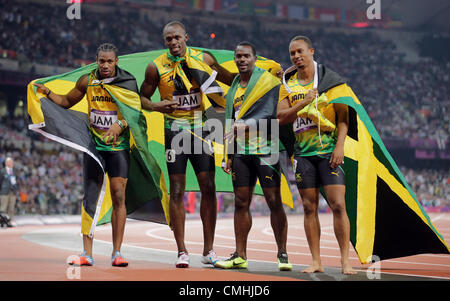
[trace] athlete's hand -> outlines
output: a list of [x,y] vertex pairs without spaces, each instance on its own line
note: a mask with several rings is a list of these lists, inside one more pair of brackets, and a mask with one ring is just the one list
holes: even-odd
[[248,125],[243,122],[235,122],[232,126],[230,132],[226,133],[225,138],[227,141],[229,138],[230,142],[229,140],[230,143],[233,142],[239,132],[245,132],[246,129],[247,131]]
[[102,137],[102,140],[107,144],[111,144],[116,145],[118,137],[121,133],[122,132],[122,128],[117,123],[113,123],[108,130]]
[[305,100],[303,100],[307,103],[305,104],[308,104],[315,100],[316,97],[318,97],[318,91],[315,87],[314,89],[309,90],[306,96],[305,95]]
[[50,89],[44,85],[43,84],[33,83],[33,85],[37,87],[37,91],[46,95],[49,93]]
[[227,161],[226,165],[224,161],[223,163],[224,163],[222,166],[223,171],[227,173],[228,174],[230,174],[232,165],[232,160],[230,157]]
[[284,73],[284,71],[282,68],[276,73],[276,77],[277,77],[281,80]]
[[336,145],[335,149],[334,150],[331,155],[330,160],[329,162],[332,169],[333,169],[339,166],[343,163],[344,157],[344,147],[342,146]]
[[165,113],[172,113],[178,106],[178,104],[171,100],[165,99],[164,99],[159,102],[153,103],[153,110],[158,112]]

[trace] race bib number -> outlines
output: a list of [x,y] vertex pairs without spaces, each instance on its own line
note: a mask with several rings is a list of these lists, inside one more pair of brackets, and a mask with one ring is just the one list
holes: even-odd
[[177,104],[178,104],[177,110],[191,111],[200,107],[202,100],[202,96],[201,91],[197,89],[191,93],[184,95],[179,95],[173,94],[173,101]]
[[167,149],[165,154],[166,156],[166,162],[170,163],[174,163],[175,162],[176,154],[175,150],[171,149]]
[[113,123],[117,121],[117,111],[105,111],[92,109],[90,113],[90,121],[92,126],[97,129],[102,130],[108,130]]
[[295,134],[299,134],[303,132],[317,127],[317,125],[309,118],[303,118],[299,117],[294,121],[293,125],[293,129],[295,133]]

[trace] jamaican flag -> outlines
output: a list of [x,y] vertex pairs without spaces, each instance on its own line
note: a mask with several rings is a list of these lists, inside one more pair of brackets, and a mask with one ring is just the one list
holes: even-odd
[[[201,60],[201,52],[206,52],[213,56],[220,65],[231,73],[237,74],[238,70],[234,60],[234,52],[227,50],[217,50],[194,47],[188,47],[188,54],[183,58],[172,57],[167,50],[161,50],[167,52],[168,57],[173,61],[181,63],[176,65],[174,72],[174,84],[180,86],[188,91],[190,86],[189,77],[190,76],[199,83],[203,92],[208,100],[205,104],[207,118],[217,118],[224,126],[226,123],[225,114],[216,112],[216,108],[221,107],[225,107],[225,99],[223,95],[229,94],[230,87],[216,79],[216,71],[213,70]],[[215,157],[216,172],[215,177],[216,191],[227,192],[233,192],[231,177],[222,171],[221,167],[224,154],[224,148],[223,141],[213,141]],[[157,132],[162,134],[153,136],[150,142],[152,149],[159,149],[155,153],[159,162],[165,162],[163,129],[161,126],[163,118],[162,114],[152,112],[151,117],[152,128],[158,128],[153,133]],[[294,205],[294,199],[291,192],[292,185],[289,176],[292,166],[283,161],[283,173],[281,179],[281,190],[283,203],[292,208]],[[256,66],[267,71],[274,76],[281,70],[281,65],[274,61],[257,55]],[[190,163],[188,163],[186,174],[186,191],[199,191],[199,187],[196,180],[196,176]],[[152,96],[152,101],[160,101],[160,96],[158,91]],[[262,190],[258,182],[254,193],[262,195]],[[161,52],[152,51],[147,53],[155,58],[159,56]],[[167,177],[167,172],[165,164],[160,165]]]
[[[95,66],[88,66],[67,74],[34,81],[28,85],[28,111],[33,123],[28,127],[50,139],[84,152],[88,156],[98,163],[97,168],[89,171],[89,175],[84,175],[84,187],[85,195],[82,205],[82,233],[90,236],[94,234],[95,226],[109,222],[111,218],[112,206],[108,180],[104,168],[104,163],[98,153],[94,142],[89,131],[89,120],[87,114],[87,102],[84,100],[70,109],[65,109],[57,105],[43,95],[36,92],[33,82],[43,83],[56,93],[66,94],[74,85],[77,79],[88,72],[95,77]],[[157,162],[150,152],[148,145],[147,130],[147,121],[141,109],[141,105],[136,81],[134,76],[121,68],[117,68],[117,74],[114,80],[107,83],[99,80],[101,85],[110,95],[128,124],[131,132],[130,147],[130,164],[129,177],[126,189],[126,204],[128,217],[163,223],[170,223],[168,211],[168,197],[163,175]]]
[[[240,74],[235,77],[227,95],[226,102],[226,110],[225,114],[226,122],[225,132],[228,133],[231,128],[231,122],[233,119],[237,122],[241,121],[247,123],[262,120],[266,120],[269,122],[276,119],[277,103],[277,96],[279,85],[281,84],[280,80],[265,70],[255,66],[243,97],[243,102],[237,116],[233,117],[233,106],[235,93],[240,84]],[[225,152],[226,156],[231,153],[230,145],[226,143],[227,150]],[[267,137],[267,139],[271,138],[276,140],[278,143],[278,137]],[[278,153],[279,149],[277,145],[276,152]]]
[[[258,59],[255,66],[243,97],[244,100],[240,108],[238,115],[234,119],[233,112],[233,106],[234,96],[239,85],[240,79],[239,74],[235,77],[232,84],[229,88],[226,96],[225,125],[225,133],[229,132],[231,128],[233,120],[238,121],[245,122],[250,125],[253,123],[258,127],[257,121],[262,120],[267,120],[265,131],[269,135],[265,136],[267,145],[266,151],[270,155],[269,160],[279,160],[281,169],[281,190],[282,202],[290,208],[294,208],[294,197],[299,198],[296,188],[292,165],[282,144],[278,145],[279,141],[279,137],[278,133],[286,127],[281,127],[277,130],[272,129],[271,121],[277,120],[276,113],[277,109],[278,89],[281,83],[279,79],[275,76],[281,68],[274,68],[270,61],[265,59]],[[234,147],[233,143],[225,141],[223,161],[226,162],[229,154],[231,154],[230,148]],[[258,179],[255,193],[262,194]],[[233,66],[228,65],[229,70],[237,71],[237,68],[233,61]],[[251,152],[255,150],[259,151],[256,146],[254,150],[250,149],[245,150]],[[226,66],[229,62],[222,65]],[[278,126],[278,121],[275,125]]]
[[[350,222],[350,239],[357,253],[361,263],[368,263],[374,260],[381,260],[425,253],[442,253],[449,254],[449,247],[422,207],[391,156],[382,141],[363,106],[352,90],[338,74],[320,64],[316,70],[318,74],[318,94],[326,93],[329,103],[339,103],[346,104],[349,109],[349,128],[344,147],[344,167],[346,182],[346,207]],[[287,79],[293,74],[287,74]]]
[[[33,122],[29,128],[44,135],[53,140],[70,146],[85,153],[92,158],[97,158],[99,166],[102,164],[97,155],[92,139],[87,135],[89,123],[87,112],[88,108],[86,98],[68,110],[59,107],[49,100],[32,85],[35,82],[44,84],[57,94],[66,94],[72,89],[79,78],[97,68],[94,63],[67,73],[35,80],[28,85],[28,112]],[[133,97],[135,104],[131,105],[125,100],[117,102],[119,110],[135,108],[138,118],[134,121],[127,120],[130,125],[132,140],[131,146],[135,140],[137,150],[145,149],[143,140],[147,139],[149,154],[143,155],[139,152],[142,158],[147,158],[150,165],[158,161],[159,166],[154,168],[161,171],[160,182],[169,178],[165,161],[164,132],[164,118],[162,113],[141,110],[137,113],[137,98]],[[163,49],[146,52],[135,53],[119,56],[119,67],[128,72],[135,78],[135,83],[131,91],[138,92],[134,86],[140,87],[143,82],[147,65],[168,50]],[[98,197],[83,200],[83,208],[91,213],[84,213],[85,220],[97,221],[97,225],[109,222],[112,208],[108,179],[104,176]],[[169,222],[166,210],[152,210],[151,205],[166,207],[168,201],[163,186],[155,187],[158,182],[158,171],[153,178],[154,185],[146,186],[142,183],[146,190],[161,191],[161,202],[149,202],[140,208],[149,210],[135,210],[133,216],[148,220],[152,219],[161,222]],[[223,192],[233,192],[231,178],[222,171],[221,165],[223,157],[223,143],[217,142],[214,145],[216,168],[216,190]],[[217,50],[197,48],[208,52],[214,56],[218,63],[231,72],[238,73],[237,68],[234,62],[234,52],[227,50]],[[186,173],[186,191],[199,191],[195,173],[189,162]],[[278,63],[259,56],[256,65],[269,71],[274,75],[282,68]],[[293,200],[286,178],[282,177],[282,184],[283,201],[293,208]],[[211,103],[207,102],[205,107],[208,118],[217,118],[223,122],[226,114],[215,112]],[[128,187],[132,181],[130,177],[127,186],[127,207],[134,209],[143,203],[137,202],[137,206],[131,205],[129,193],[134,196],[139,195],[139,190],[132,190]],[[216,95],[225,95],[230,87],[220,82],[216,82],[224,91]],[[157,89],[151,99],[154,103],[160,101],[160,96]],[[111,96],[120,97],[122,93],[117,90],[110,89]],[[141,134],[135,133],[131,127],[140,126],[142,130]],[[137,164],[129,167],[131,176],[135,167],[142,166]],[[262,194],[261,188],[257,186],[254,193]],[[168,192],[169,181],[165,183]],[[141,116],[145,116],[146,126]],[[137,176],[135,180],[145,179]],[[113,82],[110,87],[115,86]],[[125,81],[120,84],[125,85]]]
[[217,71],[213,70],[210,66],[203,61],[203,51],[195,48],[187,47],[186,54],[184,57],[176,57],[167,52],[167,56],[171,61],[176,62],[173,71],[174,84],[177,91],[188,94],[192,87],[191,79],[194,79],[197,83],[201,83],[200,88],[203,94],[207,97],[209,104],[216,108],[225,108],[224,90],[216,80]]
[[[227,94],[230,87],[216,79],[214,72],[209,66],[206,67],[200,59],[199,50],[211,54],[222,67],[233,73],[238,73],[237,67],[234,61],[234,52],[227,50],[217,50],[194,47],[189,47],[191,50],[185,65],[177,58],[172,58],[173,61],[180,61],[180,65],[177,65],[177,70],[174,70],[174,83],[181,83],[187,89],[190,84],[186,79],[191,76],[202,85],[205,87],[204,93],[208,96],[205,104],[206,114],[207,118],[216,118],[225,126],[225,114],[216,112],[215,108],[224,106],[225,102],[223,96]],[[157,112],[148,113],[151,130],[149,143],[151,150],[158,162],[165,162],[163,115]],[[224,154],[224,148],[223,141],[212,141],[215,157],[215,177],[216,191],[221,192],[233,192],[231,177],[223,171],[221,167]],[[139,84],[144,80],[143,76],[145,72],[145,68],[150,61],[155,59],[165,52],[170,56],[168,49],[154,51],[120,57],[119,64],[126,58],[137,60],[141,57],[147,59],[142,62],[140,67],[143,71],[136,73],[132,72],[136,77]],[[281,188],[283,203],[292,208],[293,208],[294,201],[289,184],[288,176],[283,174],[281,178],[282,183]],[[281,65],[272,60],[259,56],[257,58],[256,65],[274,75],[281,70]],[[196,178],[196,175],[189,161],[186,172],[186,191],[200,191]],[[157,89],[151,99],[154,103],[160,101],[160,95]],[[168,178],[166,163],[159,164],[166,178]],[[255,193],[262,195],[263,193],[261,188],[258,183],[255,189]],[[286,174],[290,173],[290,168],[286,167]]]

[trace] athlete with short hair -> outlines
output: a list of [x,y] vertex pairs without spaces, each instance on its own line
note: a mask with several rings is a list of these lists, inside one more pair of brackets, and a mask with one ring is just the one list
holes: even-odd
[[[194,48],[187,47],[188,35],[182,22],[174,21],[165,25],[163,32],[163,39],[169,50],[148,64],[140,91],[142,107],[147,110],[164,113],[166,161],[169,175],[170,187],[170,203],[169,208],[172,228],[178,249],[178,258],[176,262],[176,268],[182,268],[189,267],[190,259],[184,240],[185,228],[185,210],[183,201],[185,189],[187,161],[190,161],[196,173],[201,195],[200,213],[203,225],[204,245],[202,263],[207,264],[212,264],[217,260],[213,247],[217,213],[217,205],[215,185],[215,166],[214,153],[210,143],[207,139],[209,133],[203,126],[206,120],[204,100],[205,96],[200,88],[202,83],[197,81],[189,70],[189,63],[193,62],[198,66],[208,66],[217,72],[216,79],[226,84],[230,85],[233,78],[232,74],[219,65],[211,54]],[[155,103],[150,100],[157,87],[161,97],[161,101]],[[171,145],[180,137],[184,137],[180,145]],[[195,145],[201,144],[201,150],[196,152]],[[185,80],[192,86],[188,90]],[[201,127],[201,134],[197,135],[197,130]]]
[[278,141],[278,137],[273,137],[268,125],[268,133],[263,133],[262,128],[251,128],[253,123],[262,120],[269,122],[276,121],[277,97],[280,80],[261,68],[254,67],[257,58],[255,48],[250,42],[241,42],[236,46],[234,59],[239,72],[227,94],[227,101],[226,118],[235,121],[225,138],[232,142],[227,152],[228,156],[224,171],[232,174],[232,179],[235,198],[234,227],[235,231],[236,249],[229,259],[217,261],[215,267],[227,269],[244,269],[248,267],[247,250],[247,240],[252,224],[252,219],[250,207],[257,178],[259,180],[265,198],[271,213],[270,219],[278,249],[277,257],[279,270],[293,270],[286,253],[287,231],[287,218],[282,204],[280,188],[281,179],[279,158],[273,155],[278,155],[278,143],[274,149],[273,140]]
[[[345,206],[345,176],[342,166],[344,158],[344,143],[348,128],[348,107],[343,104],[327,104],[321,108],[313,106],[317,100],[319,91],[327,96],[330,102],[333,98],[333,89],[348,88],[338,74],[316,63],[313,56],[315,51],[309,38],[302,36],[297,36],[290,42],[289,49],[290,57],[294,66],[286,70],[284,84],[280,86],[278,111],[277,115],[281,125],[292,123],[295,136],[294,155],[296,166],[296,178],[297,186],[301,195],[304,211],[304,226],[312,256],[312,265],[302,271],[306,273],[323,272],[320,256],[320,225],[318,216],[319,188],[323,186],[333,217],[335,234],[339,244],[341,254],[342,274],[356,274],[349,262],[350,225]],[[299,112],[311,103],[313,105],[312,110],[319,117],[313,121],[310,116],[298,117]]]

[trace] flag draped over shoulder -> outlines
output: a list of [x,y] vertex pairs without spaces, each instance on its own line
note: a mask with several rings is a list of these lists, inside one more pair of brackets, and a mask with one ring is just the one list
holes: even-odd
[[[230,132],[232,123],[228,121],[235,119],[235,121],[262,120],[272,120],[276,119],[277,98],[278,88],[280,84],[280,80],[265,70],[255,66],[243,97],[243,102],[236,118],[233,118],[233,108],[234,96],[239,85],[240,81],[240,75],[236,76],[227,94],[227,102],[225,115],[226,121],[226,125],[225,132]],[[227,155],[227,150],[225,150],[225,155]]]
[[[244,101],[235,120],[267,118],[276,118],[277,96],[273,98],[278,92],[278,88],[281,83],[279,79],[275,77],[265,70],[259,67],[255,67],[246,89],[244,96]],[[240,77],[238,74],[235,78],[229,90],[227,99],[226,114],[225,118],[230,119],[232,118],[233,102],[233,97],[239,85]]]
[[[119,56],[119,67],[128,72],[135,78],[134,84],[123,79],[105,86],[116,102],[122,115],[126,118],[131,129],[131,150],[130,177],[128,181],[126,201],[128,216],[146,220],[169,223],[167,195],[165,191],[169,189],[169,182],[164,183],[164,179],[168,179],[167,167],[165,163],[164,132],[164,114],[142,110],[137,103],[137,89],[143,82],[147,65],[168,50],[162,49],[146,52],[136,53]],[[99,225],[110,221],[112,206],[108,178],[104,175],[102,163],[96,152],[95,145],[89,134],[89,124],[87,100],[83,98],[79,103],[67,110],[56,105],[42,94],[36,91],[33,82],[44,84],[56,94],[66,94],[73,88],[79,78],[97,68],[94,63],[64,74],[52,76],[35,80],[29,84],[27,90],[28,110],[32,123],[29,128],[53,140],[83,152],[97,161],[102,179],[100,185],[92,185],[94,192],[89,192],[83,201],[82,224],[82,232],[92,234],[95,225]],[[216,169],[216,191],[233,192],[231,177],[222,171],[221,164],[223,157],[223,144],[216,142],[214,146]],[[233,51],[196,48],[211,54],[221,66],[233,73],[237,73]],[[275,75],[282,67],[276,62],[259,56],[256,65],[269,71]],[[189,163],[186,172],[186,191],[199,191],[199,187],[192,167]],[[224,120],[224,113],[216,113],[209,97],[205,107],[207,116]],[[283,199],[292,205],[292,197],[286,179],[282,177],[284,195]],[[217,81],[211,87],[218,85],[222,88],[222,93],[211,93],[221,97],[227,93],[229,86]],[[148,198],[133,202],[128,201],[140,195],[142,186]],[[156,90],[151,100],[155,102],[160,101],[160,91]],[[142,153],[146,139],[149,152]],[[263,194],[261,188],[257,185],[255,193]],[[203,74],[203,78],[210,78],[212,73]],[[160,196],[160,200],[156,201],[155,195]],[[132,174],[142,174],[132,178]],[[131,97],[123,100],[122,96]],[[194,67],[200,65],[194,62]],[[159,189],[156,184],[160,183]]]
[[330,103],[337,103],[346,104],[349,108],[349,128],[344,147],[344,167],[346,183],[346,207],[350,222],[350,238],[361,263],[368,263],[374,260],[381,260],[425,253],[450,253],[449,247],[422,207],[386,148],[364,108],[352,90],[338,74],[320,64],[317,69],[319,81],[318,90],[320,95],[325,93]]
[[[274,76],[280,69],[275,69],[265,60],[261,60],[261,63],[256,66],[253,71],[243,98],[244,100],[241,106],[237,117],[233,119],[233,98],[239,85],[240,79],[240,75],[236,76],[228,91],[226,99],[225,124],[225,132],[228,133],[231,128],[231,120],[242,121],[254,120],[252,121],[267,120],[269,126],[271,120],[277,120],[276,114],[278,99],[279,87],[281,83],[279,79]],[[295,181],[293,174],[293,169],[289,159],[287,161],[287,155],[279,151],[279,145],[270,145],[271,148],[276,147],[276,151],[279,156],[281,169],[281,194],[283,203],[291,208],[294,208],[294,199],[292,193],[292,185]],[[225,142],[224,147],[224,160],[226,163],[228,152],[229,143]],[[277,137],[269,137],[278,144],[278,134]]]
[[221,86],[216,81],[217,71],[214,70],[203,61],[203,51],[188,47],[186,51],[186,55],[183,57],[178,57],[172,56],[168,51],[168,58],[172,61],[176,63],[173,71],[174,75],[174,84],[182,86],[182,88],[177,88],[178,91],[182,90],[191,91],[192,85],[187,74],[193,78],[196,82],[200,84],[200,89],[207,98],[210,104],[215,108],[221,107],[224,108],[225,106],[224,92]]
[[[87,104],[85,100],[70,109],[65,109],[57,105],[43,95],[36,92],[33,82],[45,84],[54,92],[64,94],[74,86],[77,79],[83,74],[89,73],[96,66],[90,66],[67,74],[34,81],[28,85],[28,111],[33,124],[29,125],[30,129],[40,133],[50,139],[61,143],[81,151],[90,156],[98,163],[97,170],[91,172],[96,175],[85,176],[84,186],[85,194],[82,205],[82,233],[90,236],[94,234],[95,226],[110,222],[111,218],[112,206],[108,180],[104,170],[104,164],[96,149],[95,144],[89,132],[89,119],[87,115]],[[170,219],[168,211],[168,197],[163,174],[157,162],[148,149],[147,126],[147,121],[142,111],[136,80],[134,76],[121,68],[117,68],[117,74],[113,81],[106,83],[99,80],[101,85],[111,96],[130,128],[131,133],[130,146],[130,164],[129,177],[126,189],[126,204],[128,216],[132,218],[170,224]],[[94,180],[98,174],[100,181]],[[95,72],[91,72],[91,76],[95,76]]]
[[[221,107],[225,107],[225,98],[222,96],[228,94],[229,86],[217,80],[215,76],[214,71],[201,60],[201,55],[198,51],[206,52],[213,56],[220,65],[231,73],[237,74],[238,70],[234,60],[234,52],[227,50],[218,50],[195,47],[190,47],[187,49],[193,49],[190,56],[186,56],[187,59],[184,67],[193,78],[201,85],[207,83],[204,87],[209,87],[204,92],[207,96],[204,104],[207,118],[218,118],[225,125],[225,114],[216,112],[214,108]],[[163,114],[153,112],[149,114],[149,123],[152,130],[149,136],[150,138],[149,143],[151,150],[158,162],[165,162],[165,155],[163,129]],[[231,177],[222,171],[222,164],[224,153],[224,146],[222,142],[216,141],[213,144],[215,156],[215,177],[216,191],[221,192],[233,192]],[[256,66],[269,72],[275,76],[281,69],[281,65],[273,60],[258,56],[256,62]],[[196,175],[190,163],[188,163],[186,171],[186,191],[200,191],[196,178]],[[282,181],[281,189],[283,202],[293,209],[293,198],[287,178],[283,173],[281,181]],[[183,83],[186,88],[191,86],[187,74],[181,63],[184,59],[174,58],[171,59],[180,63],[176,65],[178,69],[173,71]],[[130,58],[136,55],[145,55],[154,59],[168,50],[161,50],[126,56]],[[137,74],[133,73],[136,77],[139,84],[143,80],[139,77],[143,75],[145,71],[146,63],[143,67],[142,74]],[[151,100],[154,102],[160,101],[160,96],[157,90]],[[255,193],[262,195],[262,190],[258,182],[255,188]],[[168,177],[167,169],[165,163],[160,165],[165,176]],[[222,90],[220,93],[219,86]]]

